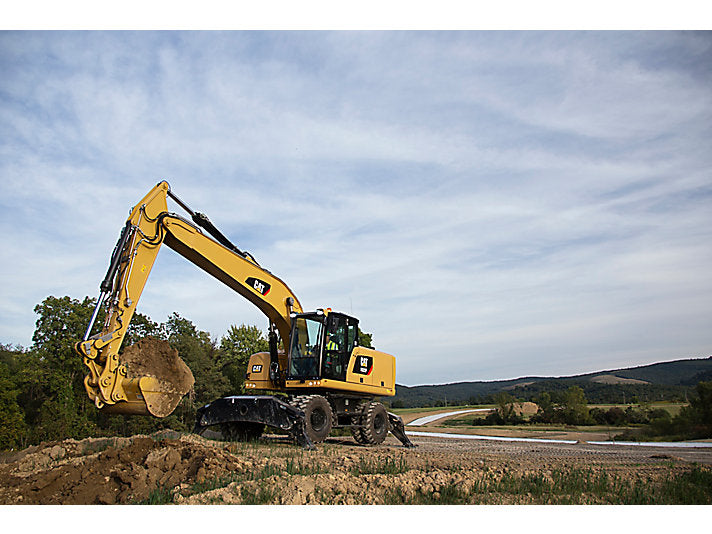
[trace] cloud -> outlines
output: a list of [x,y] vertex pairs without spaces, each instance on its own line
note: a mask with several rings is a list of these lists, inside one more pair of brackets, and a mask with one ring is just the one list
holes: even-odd
[[[6,74],[0,82],[0,229],[7,259],[0,268],[0,342],[30,344],[34,321],[32,307],[49,294],[94,295],[129,208],[160,180],[168,179],[174,192],[290,285],[306,309],[327,306],[357,315],[379,349],[397,354],[399,383],[411,384],[581,372],[709,354],[712,283],[707,273],[711,258],[709,53],[712,42],[707,33],[390,32],[26,33],[0,33],[0,64]],[[168,249],[161,252],[138,309],[159,321],[175,310],[218,338],[234,323],[267,324],[255,308]]]

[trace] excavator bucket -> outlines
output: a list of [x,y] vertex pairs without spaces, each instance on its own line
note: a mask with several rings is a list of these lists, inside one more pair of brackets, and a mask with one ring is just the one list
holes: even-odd
[[127,400],[103,407],[104,412],[138,415],[151,415],[161,418],[170,415],[175,409],[182,398],[192,389],[194,382],[193,374],[178,354],[168,343],[149,336],[124,350],[120,358],[121,363],[126,366],[126,375],[121,381]]

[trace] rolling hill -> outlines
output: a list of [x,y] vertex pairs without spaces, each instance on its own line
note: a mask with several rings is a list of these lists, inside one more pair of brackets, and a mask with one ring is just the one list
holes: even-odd
[[390,402],[393,407],[414,407],[492,402],[492,397],[503,390],[522,400],[530,400],[543,391],[562,392],[574,385],[581,387],[590,402],[598,403],[611,402],[644,402],[656,400],[684,400],[698,382],[712,380],[712,356],[704,359],[686,359],[627,368],[563,377],[524,377],[510,380],[461,382],[438,385],[406,386],[396,385],[396,395]]

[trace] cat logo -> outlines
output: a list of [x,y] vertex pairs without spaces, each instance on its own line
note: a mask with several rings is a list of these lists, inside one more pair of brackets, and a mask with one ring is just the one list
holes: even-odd
[[264,296],[268,294],[271,288],[270,284],[266,282],[259,279],[253,277],[249,277],[245,282],[245,284],[259,293]]
[[370,356],[357,356],[353,367],[352,372],[359,374],[365,375],[369,375],[371,373],[373,365],[373,358]]
[[261,364],[257,364],[252,366],[252,372],[255,373],[260,373],[262,370],[262,366]]

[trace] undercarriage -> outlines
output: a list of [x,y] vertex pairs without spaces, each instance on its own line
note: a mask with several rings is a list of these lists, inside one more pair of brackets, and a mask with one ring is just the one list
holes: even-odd
[[389,431],[406,447],[414,446],[405,434],[404,425],[400,417],[387,411],[385,406],[372,398],[322,392],[318,393],[309,392],[286,397],[267,395],[224,397],[198,409],[194,431],[199,434],[209,427],[217,426],[226,439],[242,441],[259,438],[266,426],[280,429],[289,433],[297,443],[307,449],[313,449],[315,444],[324,441],[334,428],[349,428],[356,442],[363,445],[376,445],[383,443]]

